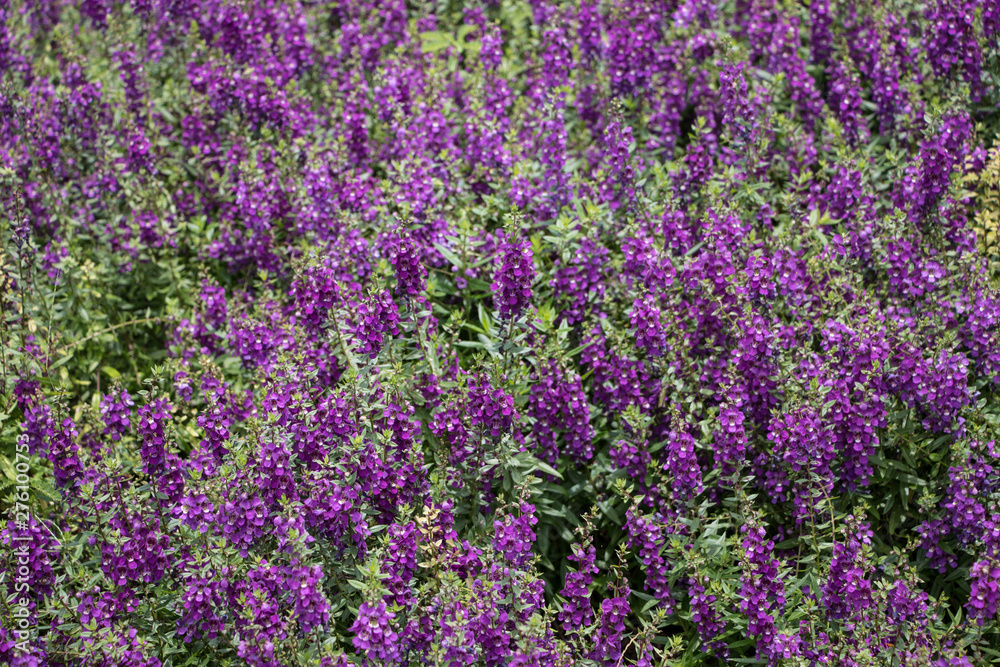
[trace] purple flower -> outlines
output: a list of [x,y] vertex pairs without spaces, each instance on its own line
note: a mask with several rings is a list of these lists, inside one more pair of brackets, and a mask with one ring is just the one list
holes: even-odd
[[634,299],[630,319],[637,346],[645,350],[652,357],[660,356],[667,350],[667,341],[661,318],[661,313],[656,299],[652,294]]
[[354,647],[363,653],[368,658],[385,661],[393,661],[398,657],[400,649],[398,642],[398,635],[392,628],[391,623],[396,614],[387,611],[385,602],[379,602],[376,606],[363,601],[358,612],[357,618],[350,629],[355,635],[353,642]]
[[516,517],[508,514],[494,521],[494,532],[493,545],[502,556],[515,567],[524,567],[531,558],[531,548],[536,536],[532,527],[538,523],[538,519],[534,516],[535,506],[523,501],[518,508],[519,513]]
[[485,375],[480,374],[471,378],[468,383],[468,413],[471,418],[472,425],[481,427],[483,433],[495,439],[511,431],[514,422],[521,418],[514,407],[512,396],[506,394],[502,389],[493,387]]
[[423,292],[426,275],[426,270],[422,264],[416,247],[409,233],[402,233],[391,236],[387,242],[387,253],[396,275],[396,293],[408,296],[416,296]]
[[530,240],[516,240],[510,236],[500,247],[502,263],[496,274],[491,287],[494,294],[494,304],[502,319],[517,319],[530,302],[532,295],[532,284],[535,274]]
[[577,570],[567,573],[561,594],[565,601],[559,615],[559,619],[565,631],[570,632],[578,632],[592,623],[594,619],[594,615],[589,587],[593,582],[593,576],[600,571],[595,565],[595,548],[588,544],[585,549],[578,544],[573,544],[573,552],[568,558],[577,564]]
[[392,299],[388,291],[382,291],[357,304],[355,314],[355,323],[353,327],[353,331],[358,347],[358,352],[373,359],[378,356],[384,344],[386,336],[394,336],[399,334],[399,322],[398,307]]
[[109,435],[112,441],[117,442],[130,429],[132,409],[134,403],[129,393],[122,388],[104,396],[100,406],[100,411],[105,423],[104,434]]
[[160,398],[140,407],[138,411],[137,425],[141,441],[141,452],[143,464],[143,469],[147,474],[156,475],[164,471],[166,455],[166,441],[164,433],[164,427],[169,418],[169,412],[172,408],[165,399]]

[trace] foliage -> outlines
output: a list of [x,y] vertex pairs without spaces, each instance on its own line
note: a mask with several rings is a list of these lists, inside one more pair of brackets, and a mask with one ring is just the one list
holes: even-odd
[[988,0],[787,3],[780,0],[401,2],[29,1],[0,4],[1,303],[0,508],[11,515],[0,531],[0,663],[16,665],[716,665],[966,665],[1000,662],[1000,452],[1000,299],[996,282],[1000,112],[1000,11]]

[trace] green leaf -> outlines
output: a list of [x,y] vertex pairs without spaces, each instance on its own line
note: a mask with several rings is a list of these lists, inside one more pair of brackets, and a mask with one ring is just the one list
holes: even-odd
[[67,363],[74,357],[74,353],[71,353],[63,357],[54,363],[49,369],[52,370],[59,368]]
[[12,482],[16,482],[16,474],[14,469],[10,461],[4,455],[0,455],[0,466],[5,474]]
[[463,263],[451,250],[439,243],[436,242],[432,244],[437,251],[450,263],[460,269],[464,268]]
[[538,459],[534,459],[533,464],[533,469],[537,469],[550,475],[554,476],[559,479],[563,479],[563,476],[554,468],[547,463]]
[[420,33],[421,49],[424,53],[435,53],[443,50],[453,45],[452,40],[449,36],[437,31]]

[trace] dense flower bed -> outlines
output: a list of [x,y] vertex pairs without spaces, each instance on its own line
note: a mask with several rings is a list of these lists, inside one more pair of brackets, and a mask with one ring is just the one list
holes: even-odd
[[0,663],[15,665],[639,665],[979,665],[1000,659],[1000,450],[1000,298],[996,282],[1000,112],[1000,8],[994,0],[806,0],[620,0],[460,2],[221,0],[0,0],[0,141],[2,356],[0,523]]

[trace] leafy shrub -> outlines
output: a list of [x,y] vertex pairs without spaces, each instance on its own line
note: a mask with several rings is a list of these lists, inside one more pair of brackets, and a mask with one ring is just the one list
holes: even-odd
[[989,0],[847,3],[763,0],[654,2],[127,2],[0,4],[2,243],[2,508],[11,514],[0,535],[0,662],[16,665],[779,665],[967,665],[998,661],[1000,491],[997,487],[1000,355],[1000,296],[994,283],[1000,12]]

